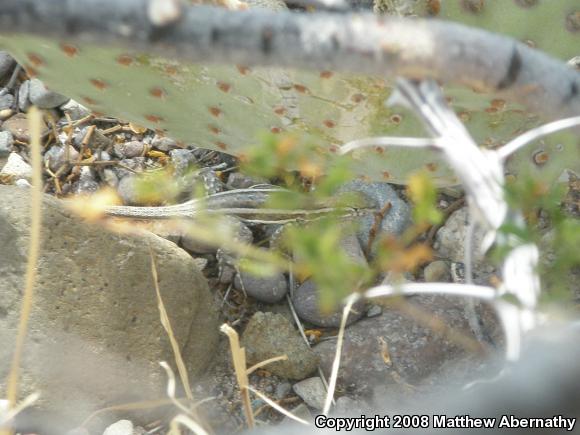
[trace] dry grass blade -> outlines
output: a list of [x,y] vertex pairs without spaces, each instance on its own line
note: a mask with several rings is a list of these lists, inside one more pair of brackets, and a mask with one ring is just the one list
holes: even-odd
[[287,355],[283,355],[275,357],[259,362],[246,370],[247,375],[249,375],[259,368],[260,368],[266,365],[277,361],[286,360],[288,359]]
[[245,349],[240,347],[239,338],[237,332],[227,324],[223,324],[220,328],[221,332],[227,335],[229,340],[233,363],[236,376],[242,399],[242,402],[249,429],[255,427],[255,422],[249,394],[249,382],[246,367],[246,360]]
[[201,426],[192,419],[185,414],[193,414],[193,413],[188,409],[175,398],[175,392],[176,380],[173,372],[166,362],[160,362],[161,367],[165,370],[168,377],[167,390],[167,395],[178,409],[185,413],[183,414],[179,414],[172,420],[170,434],[179,435],[180,431],[178,425],[180,423],[193,430],[195,434],[204,435],[209,435],[209,433]]
[[[159,286],[157,269],[154,255],[151,247],[149,247],[151,262],[152,275],[156,292],[157,299],[161,322],[169,338],[174,356],[177,369],[187,397],[190,401],[194,401],[186,367],[182,357],[179,345],[173,331],[161,294]],[[175,399],[174,385],[170,397],[176,405],[186,413],[190,415],[196,420],[201,422],[201,419],[194,408],[188,409]],[[174,375],[170,368],[162,365],[166,363],[160,363],[168,372],[168,377],[171,373],[168,389],[171,382],[171,377]]]
[[161,294],[158,281],[158,276],[155,258],[151,247],[149,247],[151,262],[151,268],[160,315],[161,324],[162,324],[167,334],[170,341],[176,364],[187,398],[193,401],[193,396],[192,394],[186,367],[182,357],[179,345],[175,337]]
[[294,420],[302,424],[307,425],[311,425],[307,421],[300,418],[288,411],[283,408],[275,402],[263,394],[256,390],[251,387],[247,388],[254,393],[266,403],[270,406],[289,418]]
[[333,362],[327,393],[323,410],[323,415],[328,415],[333,398],[337,380],[344,335],[347,319],[353,305],[359,297],[359,295],[353,292],[348,298],[343,310],[340,326],[337,339],[336,353]]
[[197,423],[192,419],[187,416],[182,414],[178,414],[171,420],[170,427],[170,431],[167,435],[180,435],[179,425],[185,426],[192,432],[197,435],[207,435],[207,432]]
[[[39,255],[41,238],[42,206],[42,191],[41,134],[42,114],[37,108],[31,107],[28,113],[28,119],[30,123],[32,176],[31,199],[31,216],[30,233],[25,285],[17,334],[10,371],[7,381],[7,398],[10,408],[14,408],[18,395],[18,382],[22,353],[27,332],[28,323],[32,307],[33,292],[37,274],[37,264]],[[10,434],[11,430],[2,430],[0,434],[5,435]]]

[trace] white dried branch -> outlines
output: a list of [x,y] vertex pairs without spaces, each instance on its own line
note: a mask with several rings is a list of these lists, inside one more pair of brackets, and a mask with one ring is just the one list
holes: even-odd
[[502,162],[508,157],[526,145],[540,138],[559,131],[575,127],[580,125],[580,116],[562,119],[545,124],[524,133],[506,144],[496,151]]
[[431,147],[435,148],[439,148],[437,141],[437,139],[407,137],[373,137],[369,138],[365,138],[351,141],[340,146],[338,153],[342,155],[360,149],[379,146],[385,147],[392,146],[415,148],[427,148]]

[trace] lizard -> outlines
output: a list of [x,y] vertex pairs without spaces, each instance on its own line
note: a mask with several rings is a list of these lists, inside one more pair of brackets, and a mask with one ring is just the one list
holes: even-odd
[[359,195],[356,202],[351,205],[345,205],[339,204],[335,201],[322,201],[303,208],[297,209],[263,208],[274,193],[290,192],[285,189],[276,187],[267,187],[265,188],[255,188],[239,189],[217,193],[201,198],[197,198],[180,204],[154,207],[124,206],[110,206],[105,208],[105,214],[112,217],[122,217],[136,219],[192,219],[204,215],[226,214],[236,216],[245,223],[254,224],[287,224],[293,222],[309,221],[319,219],[325,216],[353,217],[376,212],[381,208],[369,198],[363,194]]

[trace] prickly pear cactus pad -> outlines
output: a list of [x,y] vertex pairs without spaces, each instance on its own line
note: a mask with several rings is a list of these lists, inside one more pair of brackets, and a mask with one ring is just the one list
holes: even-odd
[[[19,36],[0,38],[0,48],[9,50],[27,69],[31,75],[36,75],[54,90],[74,98],[94,111],[114,116],[159,130],[184,142],[237,155],[244,155],[248,146],[255,144],[260,132],[309,134],[321,143],[324,151],[331,153],[340,145],[348,141],[369,136],[426,136],[413,114],[398,108],[386,108],[384,104],[392,90],[387,78],[348,76],[328,71],[312,72],[224,66],[194,65],[152,57],[145,53],[126,52],[114,47],[79,46],[73,41],[55,41]],[[449,1],[425,3],[429,14],[505,33],[530,43],[563,59],[574,56],[580,44],[577,2],[572,0],[534,1]],[[454,108],[479,143],[494,148],[541,122],[535,116],[492,95],[477,94],[468,89],[448,89],[447,94]],[[395,148],[377,148],[352,154],[354,172],[362,178],[404,183],[411,172],[421,169],[429,171],[438,185],[453,185],[458,181],[434,153]],[[528,172],[547,181],[557,179],[565,169],[580,171],[579,144],[574,133],[562,133],[527,147],[512,157],[507,170],[513,175]]]

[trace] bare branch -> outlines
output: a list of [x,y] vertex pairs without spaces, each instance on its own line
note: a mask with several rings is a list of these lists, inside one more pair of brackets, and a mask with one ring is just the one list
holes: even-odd
[[433,78],[446,83],[455,83],[485,91],[497,92],[526,106],[531,110],[543,114],[548,120],[579,115],[580,111],[580,74],[564,64],[509,38],[456,24],[434,20],[406,20],[366,14],[339,14],[327,13],[301,14],[286,12],[274,12],[261,9],[234,12],[212,7],[184,7],[174,23],[163,27],[154,25],[147,13],[148,0],[3,0],[0,9],[0,34],[33,33],[49,37],[116,44],[203,63],[233,63],[247,65],[269,65],[373,74],[393,77],[398,75],[413,78]]
[[576,117],[568,118],[555,121],[538,127],[524,133],[497,150],[498,157],[503,161],[512,154],[528,144],[540,138],[553,133],[580,125],[580,116]]

